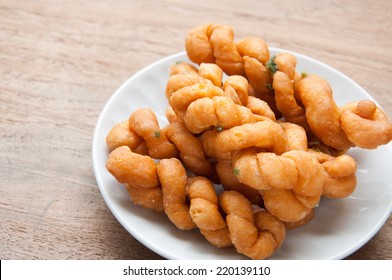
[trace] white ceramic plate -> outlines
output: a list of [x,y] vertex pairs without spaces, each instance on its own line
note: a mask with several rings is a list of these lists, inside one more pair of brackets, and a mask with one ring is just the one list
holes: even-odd
[[[96,179],[103,197],[111,211],[125,229],[148,248],[167,259],[246,259],[232,248],[226,249],[218,249],[209,244],[197,230],[189,231],[178,230],[165,216],[132,204],[124,187],[118,183],[105,168],[108,152],[105,142],[105,137],[114,124],[127,119],[136,108],[151,107],[157,115],[161,125],[167,124],[165,113],[167,106],[164,92],[168,76],[168,67],[178,61],[189,61],[185,53],[179,53],[160,60],[145,68],[126,81],[112,96],[103,109],[96,125],[92,147],[93,163]],[[286,240],[280,249],[270,259],[342,259],[358,249],[377,233],[392,212],[392,174],[390,165],[392,161],[392,143],[373,150],[351,149],[349,154],[356,159],[358,166],[357,174],[358,184],[355,192],[347,198],[333,200],[323,199],[317,209],[315,219],[306,226],[288,232]],[[329,81],[333,89],[336,102],[341,105],[354,100],[372,98],[366,91],[346,76],[329,66],[308,57],[294,53],[298,60],[297,70],[320,75]],[[280,49],[270,48],[272,54],[284,51]]]

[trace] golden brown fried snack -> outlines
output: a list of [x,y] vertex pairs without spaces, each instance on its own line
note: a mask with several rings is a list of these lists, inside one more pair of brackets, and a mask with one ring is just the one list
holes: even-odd
[[275,96],[276,105],[279,110],[282,114],[286,121],[297,124],[305,128],[306,132],[311,132],[307,122],[305,114],[305,110],[300,106],[295,98],[294,87],[296,60],[295,56],[289,53],[280,53],[273,58],[273,60],[276,64],[277,70],[273,75],[273,79],[272,86],[274,90]]
[[162,190],[160,186],[156,187],[148,188],[140,187],[140,186],[124,184],[130,196],[132,202],[136,205],[159,212],[163,212]]
[[218,65],[209,63],[203,63],[199,65],[198,74],[206,80],[212,82],[212,84],[218,87],[221,87],[222,85],[223,72],[221,68]]
[[236,75],[232,75],[234,76],[229,76],[225,81],[223,85],[223,89],[226,95],[231,97],[236,104],[245,105],[247,105],[248,101],[249,84],[247,80],[242,76]]
[[325,179],[325,184],[323,188],[323,196],[330,198],[341,198],[346,197],[352,193],[355,190],[357,181],[356,180],[356,174],[355,174],[357,166],[355,160],[351,157],[347,155],[341,155],[337,157],[322,163],[324,169]]
[[124,121],[114,125],[107,135],[106,138],[106,143],[109,149],[109,151],[111,151],[121,146],[127,146],[131,149],[134,150],[144,142],[143,138],[139,137],[137,134],[130,130],[128,121]]
[[268,103],[260,99],[253,96],[248,96],[248,102],[245,106],[252,111],[252,113],[261,117],[267,118],[273,121],[277,121],[274,113],[269,106]]
[[173,93],[178,90],[184,87],[194,85],[200,83],[204,83],[211,84],[216,86],[221,87],[222,83],[222,78],[223,74],[222,70],[216,64],[206,63],[202,63],[198,70],[192,65],[188,63],[184,62],[180,62],[175,64],[170,67],[170,76],[166,85],[166,97],[170,104],[170,98]]
[[177,156],[177,150],[175,146],[167,140],[166,136],[159,127],[159,125],[155,115],[151,109],[139,109],[134,111],[129,118],[129,126],[131,130],[135,132],[138,136],[142,137],[146,143],[148,150],[150,156],[157,159],[168,158]]
[[271,73],[269,69],[265,66],[269,61],[270,57],[268,46],[263,39],[255,37],[248,37],[237,42],[236,46],[241,55],[243,59],[245,76],[247,77],[252,87],[255,91],[257,97],[264,99],[265,96],[268,100],[268,96],[273,97],[272,89],[270,88],[271,82]]
[[253,204],[260,205],[262,202],[260,193],[255,189],[251,187],[240,182],[235,174],[236,170],[235,171],[233,167],[231,161],[230,153],[224,155],[222,154],[218,159],[216,165],[216,171],[220,182],[225,190],[233,190],[237,191],[242,194]]
[[287,189],[291,189],[298,183],[298,172],[294,161],[288,158],[276,155],[275,153],[259,152],[254,148],[247,148],[233,153],[232,162],[234,172],[239,181],[257,190],[268,190],[272,188]]
[[253,259],[265,259],[272,255],[281,245],[285,237],[285,228],[283,223],[263,209],[257,208],[252,209],[252,205],[244,196],[237,192],[233,191],[225,191],[219,197],[219,203],[223,210],[227,215],[226,220],[230,233],[231,239],[237,251]]
[[171,75],[168,80],[166,86],[165,94],[170,104],[170,98],[174,92],[184,87],[194,85],[199,83],[206,82],[203,78],[199,76],[197,72],[186,72],[182,73],[179,73]]
[[369,100],[361,100],[363,101],[352,102],[345,105],[340,108],[342,112],[340,119],[341,126],[348,138],[356,146],[367,149],[374,149],[381,145],[389,143],[392,139],[392,124],[385,113],[373,102]]
[[195,63],[200,64],[204,62],[215,63],[228,75],[240,75],[246,77],[250,82],[254,96],[258,97],[267,102],[276,115],[280,114],[276,107],[272,87],[272,75],[269,67],[266,67],[270,58],[268,46],[262,38],[250,37],[241,40],[236,43],[234,41],[234,32],[231,26],[215,24],[208,24],[193,28],[188,34],[186,41],[186,50],[189,58]]
[[315,213],[314,207],[309,213],[309,214],[304,217],[304,218],[296,222],[284,222],[284,223],[286,230],[291,230],[305,225],[311,221],[314,217]]
[[357,165],[354,159],[348,155],[345,154],[335,157],[322,152],[311,149],[308,151],[313,154],[322,165],[324,170],[325,183],[323,189],[323,196],[330,198],[341,198],[346,197],[354,191],[356,187],[356,173]]
[[256,115],[255,115],[247,108],[234,102],[232,98],[225,96],[213,96],[212,98],[204,97],[192,102],[187,109],[184,118],[184,123],[189,130],[194,133],[200,133],[213,127],[219,130],[228,129],[242,124],[255,122],[261,119]]
[[173,93],[170,98],[170,103],[174,111],[179,119],[182,120],[184,117],[187,109],[190,104],[195,101],[199,99],[204,97],[223,96],[225,95],[222,89],[216,86],[209,84],[203,83],[196,84],[184,87],[174,92]]
[[298,172],[298,177],[296,185],[291,189],[285,189],[271,188],[270,190],[262,191],[262,195],[266,209],[273,215],[285,222],[296,222],[304,218],[312,209],[318,205],[323,190],[324,182],[323,169],[315,157],[308,153],[303,151],[291,151],[281,155],[294,161]]
[[279,155],[288,150],[286,134],[278,123],[268,120],[245,124],[228,129],[216,134],[208,134],[210,143],[214,150],[220,153],[230,152],[239,150],[250,147],[256,147],[271,151]]
[[158,212],[163,212],[162,195],[162,191],[160,187],[157,175],[156,165],[154,161],[151,157],[133,153],[130,148],[126,146],[121,146],[112,151],[109,155],[106,165],[107,170],[112,174],[119,183],[125,184],[133,203]]
[[173,121],[167,126],[163,128],[164,133],[169,140],[175,145],[179,152],[179,156],[186,167],[196,175],[210,176],[215,173],[214,165],[205,158],[203,150],[202,145],[199,139],[194,136],[186,127],[184,123],[177,121]]
[[220,133],[215,129],[210,129],[212,130],[207,130],[202,133],[199,137],[200,141],[201,141],[204,153],[207,158],[214,159],[216,160],[223,156],[223,157],[227,156],[224,154],[230,154],[230,152],[224,153],[217,151],[216,145],[216,141],[217,135]]
[[186,39],[186,43],[185,45],[187,53],[190,59],[194,62],[198,64],[205,63],[215,63],[215,59],[212,46],[209,41],[209,39],[213,30],[218,25],[208,24],[206,25],[198,26],[192,29],[189,33]]
[[207,179],[203,177],[194,177],[189,179],[189,186],[188,193],[190,201],[190,214],[194,223],[195,223],[205,238],[213,245],[219,248],[228,247],[232,246],[232,242],[229,235],[229,231],[226,222],[220,213],[218,206],[218,199],[213,184]]
[[183,166],[179,160],[174,158],[169,159],[162,159],[157,165],[157,173],[162,187],[163,201],[163,207],[166,214],[176,227],[182,230],[189,230],[195,228],[196,224],[193,222],[189,213],[189,205],[187,204],[186,197],[187,174]]
[[327,81],[316,75],[307,75],[307,76],[299,80],[295,84],[295,90],[300,98],[305,108],[306,118],[312,132],[325,144],[339,150],[345,150],[353,146],[342,129],[340,123],[340,112],[338,107],[333,99],[333,95],[332,90]]
[[297,63],[296,57],[292,54],[287,52],[277,54],[272,61],[276,64],[277,72],[281,72],[285,74],[289,79],[290,81],[294,81],[296,74],[295,68]]
[[259,152],[254,148],[239,151],[233,154],[232,163],[237,177],[239,181],[253,188],[261,191],[265,207],[273,215],[285,222],[295,222],[304,218],[318,203],[323,190],[324,180],[323,169],[321,165],[313,155],[305,151],[291,151],[284,153],[280,156],[273,153]]
[[294,150],[307,151],[308,149],[308,144],[306,132],[304,128],[296,124],[287,122],[279,122],[279,124],[283,129],[287,135],[288,147],[289,150]]
[[255,58],[246,56],[244,58],[244,66],[247,78],[250,84],[253,91],[252,95],[266,102],[278,118],[281,114],[276,105],[274,93],[272,85],[272,76],[271,67],[265,67],[267,66]]
[[191,64],[186,62],[179,61],[169,67],[169,76],[172,76],[177,74],[192,73],[198,73],[198,71],[196,67]]
[[171,107],[172,106],[168,106],[168,107],[165,113],[166,117],[170,124],[171,123],[176,121],[180,121],[174,111]]

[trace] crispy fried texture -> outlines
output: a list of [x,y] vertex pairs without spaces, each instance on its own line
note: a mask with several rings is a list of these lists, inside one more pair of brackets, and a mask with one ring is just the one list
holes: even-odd
[[182,230],[189,230],[196,227],[195,223],[193,222],[189,213],[189,206],[186,200],[186,195],[187,175],[182,163],[177,159],[173,158],[171,159],[162,159],[157,165],[157,173],[162,187],[163,201],[163,207],[166,214],[176,227]]
[[234,76],[229,76],[225,81],[223,85],[223,90],[225,91],[226,95],[231,97],[236,104],[245,105],[247,105],[248,101],[249,84],[247,80],[247,79],[242,76],[236,75],[232,75]]
[[150,156],[157,159],[175,157],[178,152],[176,148],[173,144],[169,142],[165,135],[159,127],[159,125],[155,115],[151,109],[139,109],[134,111],[129,118],[129,126],[131,130],[135,132],[138,136],[142,137],[146,143],[148,150]]
[[196,84],[184,87],[174,92],[173,93],[170,98],[170,103],[173,109],[176,114],[181,120],[183,119],[187,109],[190,104],[198,99],[205,97],[221,96],[225,95],[223,91],[220,87],[215,86],[211,84],[203,83]]
[[308,149],[308,142],[306,132],[304,128],[303,127],[293,123],[285,122],[279,122],[279,124],[283,129],[287,135],[288,147],[289,150],[294,150],[307,151]]
[[320,151],[309,149],[309,152],[313,154],[322,165],[324,172],[323,171],[325,182],[323,188],[323,196],[330,198],[343,198],[348,196],[354,192],[357,183],[356,174],[357,165],[354,159],[350,156],[345,154],[339,155],[335,157]]
[[295,222],[304,218],[318,203],[323,190],[324,182],[323,169],[321,165],[313,155],[305,151],[289,151],[279,156],[274,153],[258,152],[253,148],[249,148],[235,153],[232,160],[233,166],[236,171],[236,175],[239,181],[256,189],[261,191],[265,207],[272,214],[284,222]]
[[125,184],[131,199],[134,204],[159,212],[163,212],[162,195],[162,191],[159,184],[155,162],[151,157],[138,154],[131,151],[129,147],[125,146],[121,146],[112,151],[109,155],[106,165],[107,170],[112,174],[119,183]]
[[297,124],[305,128],[310,133],[310,129],[307,123],[305,114],[305,110],[300,106],[295,98],[294,89],[295,74],[296,60],[295,56],[289,53],[280,53],[275,57],[274,61],[277,66],[277,71],[273,75],[273,79],[272,86],[274,90],[275,96],[276,105],[279,110],[282,114],[286,121]]
[[265,121],[245,124],[225,130],[211,137],[211,144],[215,150],[222,153],[234,151],[250,147],[257,147],[271,151],[279,155],[288,150],[286,134],[278,123],[268,120]]
[[189,63],[181,61],[179,61],[169,67],[169,76],[172,76],[177,74],[192,73],[198,73],[198,69],[196,67]]
[[244,195],[247,199],[251,201],[252,204],[260,205],[262,202],[260,193],[255,189],[247,185],[240,182],[235,174],[235,171],[231,162],[230,154],[228,152],[226,157],[222,155],[218,160],[216,164],[216,171],[219,178],[220,183],[221,183],[225,190],[234,190],[239,192]]
[[284,223],[286,230],[291,230],[296,228],[301,227],[305,225],[310,222],[314,218],[315,214],[315,212],[314,207],[304,218],[296,222],[284,222]]
[[112,151],[109,155],[106,165],[107,170],[115,177],[117,181],[124,184],[135,185],[146,188],[151,187],[155,187],[159,185],[158,179],[156,175],[156,168],[154,160],[151,157],[137,154],[131,151],[129,147],[125,146],[121,146]]
[[225,220],[220,213],[218,206],[218,199],[213,184],[207,179],[203,177],[194,177],[190,179],[188,192],[190,201],[190,214],[193,221],[197,226],[205,238],[213,245],[219,248],[228,247],[232,246],[232,242],[229,235],[229,231]]
[[242,195],[235,191],[225,191],[219,197],[219,203],[223,210],[227,215],[226,220],[230,233],[231,239],[237,251],[253,259],[265,259],[272,255],[281,245],[285,237],[285,228],[283,223],[266,211],[259,208],[252,209],[251,203]]
[[281,157],[273,153],[262,152],[258,153],[256,148],[249,148],[238,151],[233,154],[232,163],[237,177],[239,181],[257,190],[268,190],[272,188],[287,189],[292,189],[298,180],[298,174],[295,163],[291,160],[285,157]]
[[214,174],[215,170],[213,164],[208,161],[205,157],[203,150],[202,145],[199,139],[194,136],[187,128],[184,123],[177,121],[173,121],[167,126],[163,128],[163,130],[166,136],[177,148],[179,152],[179,156],[186,167],[196,175],[210,176]]
[[244,66],[246,74],[247,79],[248,79],[253,91],[253,95],[258,98],[266,102],[278,118],[282,115],[276,105],[274,93],[272,86],[272,80],[273,82],[271,71],[265,66],[266,65],[255,58],[246,56],[242,59],[244,59]]
[[389,143],[392,139],[392,124],[384,112],[373,102],[369,100],[361,100],[363,101],[351,102],[341,107],[342,114],[340,118],[341,126],[350,141],[359,147],[367,149],[374,149],[381,145]]
[[205,97],[201,98],[191,103],[187,109],[184,118],[184,123],[191,132],[196,133],[200,133],[212,127],[219,129],[228,129],[239,125],[258,121],[259,118],[255,115],[247,108],[234,102],[232,98],[225,96],[215,96],[211,98]]
[[348,196],[355,191],[357,181],[355,171],[356,173],[357,166],[355,160],[351,157],[347,155],[341,155],[333,159],[325,162],[322,165],[324,169],[325,180],[325,184],[323,188],[323,196],[330,198],[343,198]]
[[246,105],[247,108],[251,110],[253,114],[257,115],[264,118],[267,118],[273,121],[277,121],[274,113],[269,106],[268,103],[260,99],[253,96],[248,96],[248,102]]
[[127,146],[131,149],[133,150],[135,149],[143,143],[143,138],[139,137],[137,134],[130,130],[128,121],[125,121],[115,124],[106,136],[106,142],[108,149],[109,147],[109,152],[121,146]]
[[307,75],[306,77],[301,79],[295,83],[295,88],[305,108],[306,118],[312,132],[325,144],[339,150],[344,150],[353,146],[342,129],[340,123],[340,111],[333,98],[332,90],[327,81],[316,75]]
[[274,95],[272,88],[272,78],[271,71],[265,66],[268,62],[270,58],[268,46],[263,39],[255,37],[249,37],[234,43],[234,30],[228,25],[209,24],[193,28],[188,34],[186,40],[186,50],[189,58],[195,63],[200,64],[204,62],[215,63],[229,76],[236,75],[240,75],[246,77],[251,85],[254,96],[258,97],[267,102],[276,115],[280,116],[280,113],[275,104]]
[[218,65],[209,63],[201,63],[198,70],[198,74],[206,80],[207,80],[211,81],[214,86],[220,87],[222,86],[222,82],[223,72],[221,68]]
[[166,97],[170,103],[170,98],[173,93],[182,88],[200,83],[205,84],[205,83],[221,87],[222,81],[223,72],[221,68],[215,64],[207,63],[202,63],[198,70],[192,65],[188,63],[184,62],[180,62],[175,64],[171,66],[169,72],[170,76],[166,85],[166,92],[165,90]]
[[[159,212],[164,212],[178,229],[189,230],[198,227],[202,235],[213,245],[219,248],[234,245],[237,251],[253,259],[264,259],[269,257],[281,246],[287,230],[302,226],[312,220],[321,196],[329,198],[345,198],[355,190],[357,165],[354,159],[345,153],[353,145],[371,150],[392,140],[392,124],[384,112],[373,101],[365,100],[349,103],[339,108],[333,98],[331,86],[321,77],[304,73],[300,75],[296,72],[297,57],[290,53],[281,53],[271,57],[267,45],[261,38],[251,37],[235,42],[233,29],[228,25],[208,24],[191,29],[186,39],[186,48],[189,58],[200,67],[184,62],[179,62],[171,66],[165,92],[169,105],[166,115],[170,125],[160,128],[155,114],[149,109],[140,109],[133,112],[127,121],[116,124],[109,132],[105,140],[110,153],[105,167],[119,183],[124,184],[134,204]],[[222,183],[224,191],[218,196],[212,182]],[[187,177],[192,173],[209,177]],[[229,76],[222,84],[223,72]]]

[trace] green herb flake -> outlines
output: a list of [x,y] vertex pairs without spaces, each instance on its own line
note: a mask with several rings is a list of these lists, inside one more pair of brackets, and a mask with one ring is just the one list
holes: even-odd
[[266,86],[267,89],[272,91],[273,89],[273,87],[271,83],[267,83]]
[[302,78],[306,78],[308,75],[308,73],[306,72],[301,72],[301,76]]
[[239,175],[239,169],[238,168],[234,168],[233,171],[234,175],[237,176]]
[[277,56],[272,56],[270,60],[265,64],[267,65],[265,65],[267,69],[272,73],[270,74],[274,74],[278,69],[278,67],[275,61],[276,57]]
[[182,63],[182,61],[176,61],[175,64],[177,65]]
[[159,138],[161,136],[161,132],[159,131],[154,131],[154,137]]

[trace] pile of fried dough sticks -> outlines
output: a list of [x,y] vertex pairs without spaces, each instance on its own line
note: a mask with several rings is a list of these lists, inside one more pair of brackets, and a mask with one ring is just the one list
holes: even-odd
[[[106,142],[110,152],[106,165],[107,169],[119,183],[124,184],[134,204],[159,212],[164,212],[172,223],[182,231],[198,228],[207,241],[218,248],[233,246],[240,253],[254,259],[264,259],[270,256],[281,246],[288,230],[304,225],[312,219],[322,196],[335,199],[346,197],[355,190],[357,165],[354,159],[345,153],[352,147],[373,149],[392,140],[392,125],[385,113],[371,100],[354,101],[340,107],[334,102],[332,88],[325,79],[310,73],[297,73],[296,68],[297,58],[291,53],[286,52],[271,56],[267,45],[262,38],[251,37],[235,42],[233,29],[228,25],[208,24],[193,28],[188,34],[185,45],[188,57],[194,64],[179,62],[171,66],[165,92],[169,105],[166,115],[169,124],[163,127],[159,126],[155,113],[150,108],[141,108],[131,112],[129,119],[115,125],[107,135]],[[222,184],[224,191],[219,194],[213,184]]]

